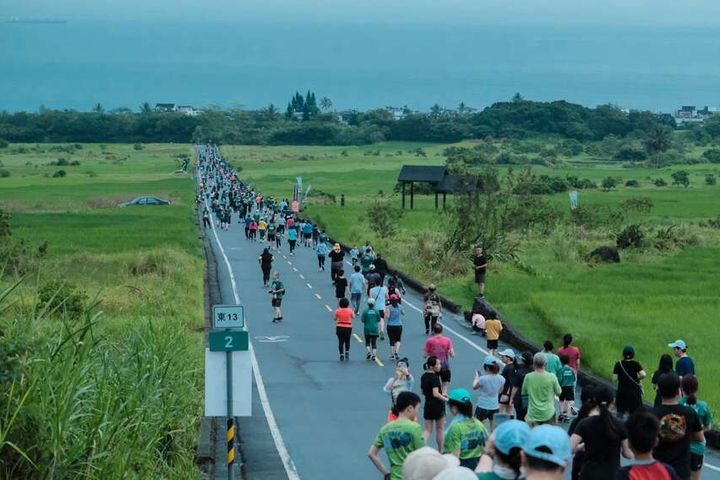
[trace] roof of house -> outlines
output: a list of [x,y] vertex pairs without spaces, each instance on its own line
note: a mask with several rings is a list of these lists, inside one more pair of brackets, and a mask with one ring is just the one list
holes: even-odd
[[442,181],[433,186],[433,191],[440,193],[459,193],[457,192],[470,193],[476,190],[476,186],[472,181],[472,180],[449,174],[444,177]]
[[447,168],[444,166],[430,166],[408,165],[404,165],[402,168],[398,177],[398,181],[403,182],[417,182],[440,183],[447,174]]

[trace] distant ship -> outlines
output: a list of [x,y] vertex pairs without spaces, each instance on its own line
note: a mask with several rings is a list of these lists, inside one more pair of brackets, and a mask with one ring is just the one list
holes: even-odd
[[69,22],[63,19],[41,18],[29,18],[11,17],[4,23],[11,23],[34,24],[65,24]]

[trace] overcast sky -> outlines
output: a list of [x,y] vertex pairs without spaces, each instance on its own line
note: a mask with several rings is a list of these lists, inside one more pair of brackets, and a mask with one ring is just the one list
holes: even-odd
[[637,25],[656,25],[685,27],[718,25],[720,21],[720,0],[446,0],[0,0],[0,17],[60,17],[72,20],[89,19],[121,19],[176,20],[182,19],[219,20],[289,23],[314,21],[319,23],[334,22],[406,24],[419,23],[453,24],[484,23],[525,24],[554,24]]

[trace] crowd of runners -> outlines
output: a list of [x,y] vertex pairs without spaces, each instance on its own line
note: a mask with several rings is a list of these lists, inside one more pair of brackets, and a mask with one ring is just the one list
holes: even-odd
[[[258,243],[263,250],[258,259],[263,285],[270,296],[274,323],[282,322],[282,302],[286,287],[273,267],[274,253],[286,248],[290,256],[300,248],[313,251],[319,271],[330,270],[328,280],[334,287],[338,307],[333,312],[339,361],[349,362],[353,325],[362,324],[366,361],[379,361],[378,344],[387,337],[389,345],[387,355],[396,367],[383,389],[390,397],[387,423],[381,428],[367,455],[385,479],[561,479],[569,470],[573,479],[697,480],[701,476],[705,446],[704,432],[713,425],[708,405],[697,398],[699,384],[686,342],[680,339],[669,344],[676,358],[663,354],[650,382],[656,394],[652,408],[643,405],[643,382],[648,374],[635,357],[633,346],[626,346],[612,371],[617,390],[605,386],[584,388],[576,405],[577,380],[582,356],[571,335],[566,333],[558,350],[547,340],[541,353],[519,352],[498,346],[504,328],[497,312],[473,315],[471,322],[473,333],[486,337],[487,353],[466,388],[456,388],[450,365],[455,352],[451,339],[443,334],[443,304],[435,285],[429,285],[423,297],[422,320],[427,338],[423,349],[424,365],[417,385],[408,358],[401,355],[406,287],[369,242],[346,251],[317,226],[300,218],[288,200],[265,197],[242,182],[215,147],[198,147],[199,203],[206,229],[215,221],[219,229],[228,229],[232,223],[243,227],[247,241]],[[487,260],[481,248],[476,249],[473,265],[479,296],[484,294]],[[389,467],[379,457],[381,449],[386,451]],[[628,466],[621,467],[621,457],[631,460]]]

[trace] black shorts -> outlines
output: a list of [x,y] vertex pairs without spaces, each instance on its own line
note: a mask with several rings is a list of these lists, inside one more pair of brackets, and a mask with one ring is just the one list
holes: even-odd
[[559,396],[559,400],[562,401],[574,401],[575,399],[575,390],[574,386],[565,386],[561,387],[561,392]]
[[269,234],[267,235],[268,241],[275,241],[276,236],[274,235],[276,234]]
[[451,373],[450,369],[446,368],[442,368],[439,373],[440,378],[443,383],[447,383],[451,382]]
[[271,302],[272,306],[275,307],[280,307],[282,302],[282,299],[280,298],[273,298]]
[[699,471],[702,469],[704,461],[704,455],[701,455],[690,452],[690,467],[691,471]]
[[492,420],[494,416],[499,410],[497,409],[489,410],[478,407],[476,407],[475,410],[475,417],[482,422],[486,419]]
[[311,239],[312,235],[311,233],[304,233],[303,235],[305,239]]
[[390,345],[393,346],[397,343],[401,341],[402,332],[403,326],[387,326],[387,333]]
[[497,349],[499,341],[497,340],[489,340],[488,338],[486,345],[487,348],[490,349]]
[[424,403],[424,413],[423,418],[426,420],[439,420],[445,417],[445,406],[443,402],[428,401],[427,397]]
[[485,283],[485,273],[477,273],[476,271],[475,276],[475,282],[479,284],[484,283]]

